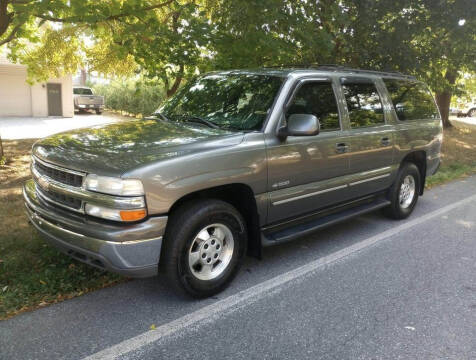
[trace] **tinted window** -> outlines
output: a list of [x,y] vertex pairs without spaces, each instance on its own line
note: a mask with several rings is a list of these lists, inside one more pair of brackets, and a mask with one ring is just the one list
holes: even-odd
[[288,116],[292,114],[313,114],[319,119],[321,127],[321,131],[338,130],[340,129],[339,116],[336,99],[330,82],[309,82],[302,85],[295,96],[292,103],[287,112]]
[[192,117],[198,117],[213,123],[221,128],[236,130],[261,130],[263,124],[283,81],[282,77],[250,74],[211,74],[190,82],[172,98],[166,101],[158,111],[173,121],[180,121]]
[[359,82],[345,81],[342,85],[348,109],[351,127],[353,128],[374,126],[382,124],[385,122],[381,100],[374,83],[364,82]]
[[399,120],[403,121],[407,120],[428,119],[434,119],[439,117],[435,103],[431,94],[426,86],[422,83],[388,79],[384,79],[384,82],[387,88]]
[[73,88],[73,93],[76,95],[93,95],[92,92],[92,90],[88,88]]

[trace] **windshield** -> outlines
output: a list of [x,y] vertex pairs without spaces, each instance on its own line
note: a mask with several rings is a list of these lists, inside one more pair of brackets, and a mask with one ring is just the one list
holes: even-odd
[[74,94],[77,95],[93,95],[92,90],[88,88],[74,88],[73,91]]
[[280,77],[274,76],[250,74],[211,74],[192,81],[173,97],[165,102],[157,112],[169,119],[175,121],[197,119],[213,124],[220,128],[244,131],[261,130],[263,124],[283,81]]

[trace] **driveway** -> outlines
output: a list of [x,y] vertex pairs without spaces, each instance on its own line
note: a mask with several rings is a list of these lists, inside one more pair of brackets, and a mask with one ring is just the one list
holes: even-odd
[[88,113],[77,114],[72,118],[62,118],[49,117],[45,118],[19,117],[0,117],[0,135],[2,139],[7,140],[42,138],[57,133],[69,130],[122,121],[129,118],[122,117],[119,115],[111,113],[105,113],[99,115]]
[[391,221],[377,212],[356,218],[287,244],[265,249],[263,260],[248,259],[239,275],[228,289],[214,298],[197,301],[175,295],[166,285],[162,277],[128,282],[0,322],[0,359],[140,359],[476,359],[476,176],[432,189],[423,196],[411,217],[403,221]]
[[469,128],[475,130],[476,130],[476,117],[450,117],[450,120],[453,125],[454,126],[458,128]]

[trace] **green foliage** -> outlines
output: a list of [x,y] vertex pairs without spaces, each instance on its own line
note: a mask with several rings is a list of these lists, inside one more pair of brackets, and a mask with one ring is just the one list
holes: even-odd
[[65,26],[57,30],[45,26],[42,30],[42,34],[38,43],[25,43],[17,44],[10,56],[13,61],[18,62],[27,66],[28,76],[28,82],[33,83],[39,81],[45,81],[51,78],[59,78],[69,74],[75,73],[78,68],[85,63],[81,54],[82,46],[75,27],[71,26]]
[[156,80],[150,80],[144,79],[134,80],[130,79],[128,80],[119,80],[113,81],[109,84],[97,84],[93,86],[95,94],[105,96],[105,105],[108,109],[125,112],[135,115],[147,116],[154,112],[165,98],[164,87],[163,82]]

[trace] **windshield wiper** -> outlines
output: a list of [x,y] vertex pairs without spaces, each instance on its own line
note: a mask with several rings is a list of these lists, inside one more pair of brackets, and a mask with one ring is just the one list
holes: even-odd
[[205,125],[211,128],[217,129],[221,128],[218,125],[213,122],[202,118],[197,116],[191,115],[185,115],[183,121],[187,122],[191,122],[200,123]]
[[168,117],[162,113],[158,112],[153,113],[150,117],[153,118],[151,117],[156,117],[161,118],[166,121],[170,121]]

